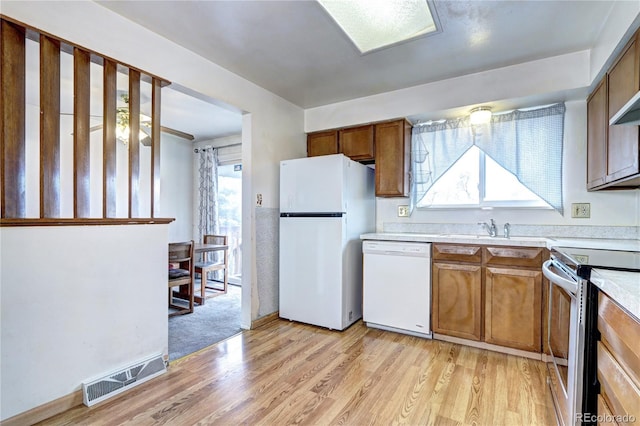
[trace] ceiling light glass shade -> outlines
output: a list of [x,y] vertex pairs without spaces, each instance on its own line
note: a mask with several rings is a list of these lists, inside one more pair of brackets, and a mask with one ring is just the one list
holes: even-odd
[[[129,141],[130,130],[129,123],[129,113],[128,108],[118,108],[116,115],[116,139],[117,139],[126,145]],[[139,141],[146,145],[149,135],[142,128],[151,122],[151,118],[143,114],[140,114],[140,118]]]
[[317,0],[363,54],[437,31],[436,25],[428,4],[426,0]]
[[490,122],[492,115],[491,108],[487,107],[478,107],[471,110],[470,117],[470,123],[473,125],[486,124]]

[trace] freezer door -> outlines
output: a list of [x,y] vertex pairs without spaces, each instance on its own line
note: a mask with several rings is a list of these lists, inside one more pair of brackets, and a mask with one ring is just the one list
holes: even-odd
[[280,317],[333,329],[342,329],[343,306],[342,265],[344,217],[331,218],[285,217],[280,219],[280,256],[279,313]]
[[280,212],[291,212],[298,213],[311,212],[315,213],[324,212],[346,212],[343,188],[344,174],[344,168],[348,166],[349,159],[340,154],[281,161],[280,166]]

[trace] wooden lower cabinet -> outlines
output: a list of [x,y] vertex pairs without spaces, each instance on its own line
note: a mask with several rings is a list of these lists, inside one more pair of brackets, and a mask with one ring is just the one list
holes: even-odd
[[432,248],[432,326],[434,333],[535,353],[542,353],[543,347],[543,300],[546,295],[542,287],[544,280],[541,268],[542,261],[548,257],[548,252],[545,248],[529,247],[489,246],[464,244],[433,243]]
[[542,270],[534,270],[507,268],[486,267],[485,284],[485,317],[484,342],[534,352],[541,352],[542,280]]
[[599,293],[597,326],[601,336],[600,340],[597,344],[597,376],[600,387],[600,393],[598,397],[598,415],[607,414],[615,416],[632,416],[640,420],[640,321],[626,312],[604,293]]
[[432,293],[433,301],[432,324],[434,332],[472,340],[480,341],[482,337],[482,269],[480,265],[453,264],[443,263],[434,263],[432,270]]

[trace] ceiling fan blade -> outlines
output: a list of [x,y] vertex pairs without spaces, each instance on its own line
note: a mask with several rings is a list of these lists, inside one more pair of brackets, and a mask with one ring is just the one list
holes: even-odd
[[196,138],[193,135],[177,130],[163,126],[161,126],[160,129],[163,132],[169,134],[188,140],[192,141]]
[[[169,134],[188,140],[192,141],[196,138],[192,135],[178,130],[162,126],[159,129],[163,132]],[[102,129],[103,125],[101,124],[90,127],[90,132]],[[144,133],[150,136],[150,132],[145,127],[144,125],[139,127]],[[147,146],[147,138],[144,137],[143,144]]]

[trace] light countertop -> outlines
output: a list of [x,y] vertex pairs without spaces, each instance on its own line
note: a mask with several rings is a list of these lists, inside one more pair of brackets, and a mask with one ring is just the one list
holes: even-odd
[[610,270],[592,269],[590,280],[628,312],[640,321],[640,273]]
[[517,236],[513,236],[509,238],[499,237],[491,237],[483,235],[448,234],[395,233],[367,233],[360,236],[362,240],[398,241],[419,242],[448,243],[473,244],[496,245],[531,247],[568,247],[636,251],[640,251],[640,240],[602,239],[574,238],[558,237],[559,238],[547,237]]

